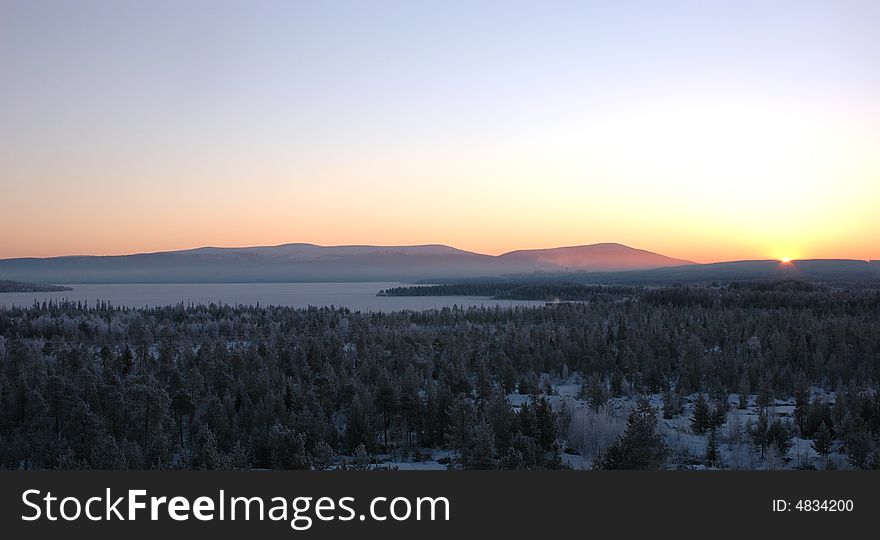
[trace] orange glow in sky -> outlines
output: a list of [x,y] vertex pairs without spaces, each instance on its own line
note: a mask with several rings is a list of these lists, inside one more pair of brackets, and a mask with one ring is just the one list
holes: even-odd
[[516,249],[614,242],[694,261],[829,258],[880,259],[880,41],[872,24],[880,15],[880,3],[837,0],[789,9],[756,1],[729,4],[647,3],[634,10],[605,2],[513,7],[489,2],[468,3],[467,18],[450,3],[355,3],[335,8],[283,2],[272,9],[249,9],[247,2],[207,12],[197,3],[88,3],[76,6],[23,2],[6,9],[0,31],[0,258],[81,254],[117,254],[214,246],[272,245],[291,242],[388,245],[438,243],[493,255]]

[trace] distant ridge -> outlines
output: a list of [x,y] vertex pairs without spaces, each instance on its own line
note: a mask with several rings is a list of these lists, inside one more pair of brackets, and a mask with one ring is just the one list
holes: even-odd
[[800,280],[830,282],[876,282],[880,285],[880,261],[870,261],[846,259],[811,259],[807,260],[794,260],[786,263],[776,260],[755,260],[737,261],[658,268],[647,270],[638,270],[597,273],[580,273],[572,276],[573,280],[590,283],[664,285],[678,283],[744,281]]
[[600,243],[597,244],[546,249],[522,250],[513,251],[500,256],[501,259],[534,265],[536,271],[549,271],[561,269],[603,271],[615,271],[689,265],[696,264],[692,261],[672,258],[645,250],[632,248],[618,243]]
[[604,243],[543,249],[517,250],[495,256],[466,251],[440,244],[401,246],[344,245],[327,247],[303,242],[272,246],[236,247],[203,247],[186,250],[114,256],[71,256],[47,258],[21,258],[0,260],[0,279],[36,283],[220,283],[373,281],[406,282],[506,276],[546,276],[592,283],[623,283],[662,284],[707,281],[794,279],[837,281],[880,280],[880,261],[837,259],[801,260],[785,263],[775,260],[739,261],[699,264],[615,243]]
[[496,256],[475,253],[440,244],[404,246],[382,246],[360,245],[326,246],[304,243],[293,243],[274,246],[236,247],[203,247],[185,250],[114,256],[72,256],[45,258],[24,258],[0,260],[0,279],[21,280],[48,283],[160,283],[366,281],[409,281],[427,279],[492,276],[521,273],[592,272],[639,270],[686,265],[694,263],[614,243],[515,251]]

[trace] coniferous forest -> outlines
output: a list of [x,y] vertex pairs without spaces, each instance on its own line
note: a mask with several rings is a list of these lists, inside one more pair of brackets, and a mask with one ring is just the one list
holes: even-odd
[[446,309],[420,312],[360,313],[344,309],[209,305],[130,309],[103,304],[47,303],[0,310],[0,463],[3,468],[50,469],[403,468],[548,469],[571,468],[642,469],[675,468],[880,468],[880,293],[877,288],[780,282],[700,285],[654,288],[624,287],[590,290],[589,300],[539,307]]

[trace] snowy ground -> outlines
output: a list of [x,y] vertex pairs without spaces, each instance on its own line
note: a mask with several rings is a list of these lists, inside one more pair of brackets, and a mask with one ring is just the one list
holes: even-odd
[[[661,393],[648,396],[651,403],[658,411],[659,424],[670,449],[669,468],[704,469],[718,468],[741,469],[791,469],[808,466],[824,468],[825,460],[817,454],[811,445],[812,441],[793,437],[791,450],[784,456],[774,455],[772,451],[766,452],[763,458],[752,446],[747,428],[757,422],[759,413],[755,404],[756,395],[750,396],[748,409],[739,409],[739,395],[728,395],[729,410],[726,421],[718,433],[719,464],[707,467],[705,458],[708,436],[695,434],[691,425],[696,394],[687,396],[683,413],[670,419],[662,418],[663,401]],[[594,454],[603,448],[625,429],[626,416],[636,402],[636,397],[613,398],[608,401],[606,416],[596,415],[578,395],[581,386],[570,383],[553,385],[553,395],[546,396],[558,411],[564,402],[572,412],[573,423],[580,419],[593,434],[586,434],[587,442],[594,443],[592,448],[580,448],[577,430],[570,431],[563,459],[566,464],[575,469],[589,468]],[[770,417],[791,418],[794,410],[794,398],[784,400],[776,400],[767,412]],[[813,388],[813,398],[821,396],[826,403],[834,404],[835,394]],[[837,468],[847,468],[845,456],[833,452],[830,459]],[[531,397],[512,394],[508,397],[515,406],[528,401]],[[602,431],[608,432],[603,442],[601,435]]]
[[452,452],[448,450],[438,449],[421,449],[422,456],[418,459],[403,459],[399,456],[385,454],[376,456],[378,463],[374,468],[387,468],[401,470],[447,470],[449,461],[452,457]]
[[[669,467],[676,469],[791,469],[808,466],[824,468],[826,462],[812,448],[811,441],[794,437],[790,451],[784,456],[774,455],[772,451],[766,452],[763,459],[753,446],[747,429],[759,420],[755,394],[750,397],[748,409],[739,409],[739,396],[732,394],[728,397],[730,408],[725,423],[717,433],[719,461],[710,467],[705,460],[708,436],[695,434],[691,425],[696,395],[686,396],[683,413],[670,419],[662,418],[663,401],[661,393],[649,396],[650,403],[658,410],[659,424],[670,450]],[[570,426],[563,440],[563,462],[572,469],[589,469],[594,456],[617,438],[625,430],[627,414],[636,402],[637,396],[611,398],[597,414],[579,396],[581,386],[577,379],[573,378],[563,383],[553,383],[550,395],[543,394],[557,411],[566,408],[571,418]],[[449,450],[423,449],[417,459],[396,455],[377,455],[375,468],[392,468],[402,470],[445,470],[452,456]],[[794,408],[794,398],[778,400],[767,410],[770,417],[791,418]],[[534,396],[512,393],[507,396],[515,410],[532,400]],[[833,405],[835,394],[813,388],[813,397],[822,397],[825,402]],[[845,456],[833,452],[830,459],[837,468],[848,468]]]

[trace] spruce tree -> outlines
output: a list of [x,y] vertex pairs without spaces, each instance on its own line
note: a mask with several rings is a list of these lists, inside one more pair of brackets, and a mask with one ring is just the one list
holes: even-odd
[[749,399],[750,395],[750,386],[748,377],[744,374],[740,379],[738,392],[739,392],[738,404],[738,408],[743,410],[748,408]]
[[869,459],[873,449],[872,439],[870,430],[866,422],[860,417],[855,417],[846,423],[846,428],[843,432],[842,440],[842,447],[847,456],[848,461],[854,468],[861,469],[869,468]]
[[598,412],[599,408],[607,402],[608,398],[608,394],[602,381],[599,377],[594,375],[590,377],[582,391],[587,401],[594,412]]
[[768,445],[769,439],[768,430],[769,432],[769,421],[766,412],[760,411],[757,423],[749,430],[754,445],[760,452],[761,458],[763,459]]
[[720,429],[726,421],[729,408],[727,401],[723,399],[717,399],[714,408],[712,412],[707,429],[712,430]]
[[472,469],[493,469],[497,467],[497,463],[495,457],[495,435],[491,427],[483,418],[476,425],[470,438],[471,442],[469,446],[465,451],[463,455],[462,463],[465,468]]
[[790,423],[777,418],[771,422],[768,428],[768,442],[774,447],[781,458],[785,458],[792,445],[793,429]]
[[832,434],[827,424],[823,421],[818,430],[812,443],[813,449],[821,456],[827,460],[828,457],[831,452],[833,444],[833,439]]
[[353,458],[351,463],[351,467],[356,470],[366,470],[370,468],[371,462],[371,458],[364,444],[359,444],[354,450],[352,454]]
[[663,419],[671,419],[681,414],[683,409],[682,398],[678,393],[670,389],[663,393]]
[[655,470],[663,467],[668,453],[668,448],[658,427],[657,411],[652,407],[646,398],[641,398],[638,403],[628,415],[626,431],[593,463],[595,469],[618,470],[632,469],[643,470]]
[[807,384],[806,379],[802,374],[799,379],[794,393],[795,401],[795,407],[793,413],[794,420],[799,432],[803,437],[805,430],[805,426],[809,412],[810,401],[809,390]]
[[765,378],[761,383],[759,387],[758,393],[756,397],[756,403],[758,407],[762,410],[766,410],[770,406],[772,399],[772,390],[770,384]]
[[701,392],[697,397],[694,408],[694,413],[691,422],[693,432],[700,435],[705,433],[711,424],[711,413],[709,405],[704,395]]
[[717,466],[719,461],[719,447],[715,428],[709,431],[706,452],[706,463],[710,466]]

